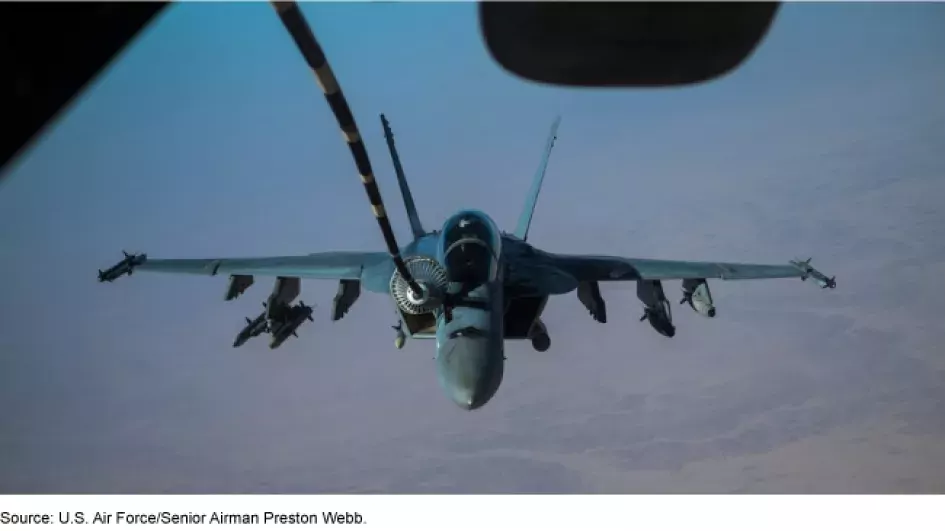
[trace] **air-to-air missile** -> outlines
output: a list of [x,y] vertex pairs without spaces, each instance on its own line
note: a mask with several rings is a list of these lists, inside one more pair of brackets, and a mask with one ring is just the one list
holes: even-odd
[[829,278],[811,266],[810,263],[812,258],[808,258],[807,260],[791,260],[790,264],[802,272],[801,280],[805,281],[809,278],[813,278],[819,286],[824,289],[828,288],[832,289],[836,288],[836,281],[834,276]]
[[123,259],[115,265],[105,270],[98,270],[98,278],[99,282],[111,282],[125,275],[131,275],[135,267],[144,263],[147,259],[147,254],[130,254],[125,251],[122,251],[124,255]]
[[406,340],[406,336],[403,330],[402,325],[402,321],[398,321],[398,324],[391,327],[394,329],[396,334],[395,339],[395,345],[397,349],[402,349],[405,344]]
[[[267,319],[267,311],[265,310],[255,319],[246,318],[246,324],[237,336],[232,347],[240,347],[248,340],[270,331],[269,323]],[[267,303],[263,303],[264,309]]]

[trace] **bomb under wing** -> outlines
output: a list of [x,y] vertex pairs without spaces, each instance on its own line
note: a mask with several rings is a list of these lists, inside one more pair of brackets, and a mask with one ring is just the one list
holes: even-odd
[[246,324],[236,337],[233,346],[234,348],[242,346],[250,339],[271,331],[267,317],[268,313],[266,307],[266,303],[263,303],[264,309],[255,319],[246,318]]
[[313,314],[314,309],[301,301],[293,306],[284,305],[283,310],[276,313],[270,312],[269,317],[269,328],[271,336],[270,349],[275,349],[282,345],[289,337],[298,337],[296,330],[307,320],[314,321]]

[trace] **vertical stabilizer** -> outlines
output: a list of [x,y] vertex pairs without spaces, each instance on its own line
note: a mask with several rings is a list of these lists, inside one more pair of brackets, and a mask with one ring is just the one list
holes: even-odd
[[402,195],[411,229],[414,239],[419,238],[426,234],[420,221],[413,198],[402,167],[394,142],[393,134],[390,125],[385,116],[382,114],[380,116],[386,140],[392,160],[395,172]]
[[555,119],[551,128],[542,159],[537,172],[533,179],[532,185],[515,230],[514,235],[523,240],[527,240],[528,231],[542,185],[550,155],[556,139],[557,130],[561,120],[560,116]]

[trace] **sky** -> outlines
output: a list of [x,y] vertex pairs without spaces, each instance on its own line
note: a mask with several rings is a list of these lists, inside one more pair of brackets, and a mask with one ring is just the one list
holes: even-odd
[[[162,258],[287,255],[327,250],[383,250],[383,243],[346,148],[315,81],[268,4],[182,4],[169,8],[20,161],[0,187],[0,493],[945,493],[945,329],[941,328],[945,218],[945,65],[942,4],[787,4],[759,49],[738,71],[705,85],[661,90],[593,90],[537,86],[510,75],[492,61],[480,40],[474,4],[304,4],[359,122],[396,230],[403,243],[409,233],[377,115],[388,114],[423,222],[432,229],[459,208],[483,208],[507,231],[514,226],[554,116],[563,118],[529,239],[547,251],[675,259],[776,263],[813,255],[815,267],[838,277],[836,291],[788,280],[711,283],[719,314],[713,321],[676,306],[677,337],[668,340],[637,320],[642,312],[631,286],[604,288],[611,323],[594,323],[573,294],[553,298],[544,312],[553,347],[540,354],[524,342],[508,343],[505,382],[492,402],[472,413],[457,408],[436,386],[432,342],[409,341],[403,351],[393,348],[393,304],[382,295],[365,294],[341,322],[328,320],[334,282],[305,281],[301,299],[317,305],[316,320],[274,352],[259,338],[236,350],[230,347],[246,316],[257,316],[273,282],[262,278],[237,301],[223,302],[226,279],[141,273],[103,286],[94,273],[120,260],[122,249]],[[679,283],[665,283],[671,299]]]

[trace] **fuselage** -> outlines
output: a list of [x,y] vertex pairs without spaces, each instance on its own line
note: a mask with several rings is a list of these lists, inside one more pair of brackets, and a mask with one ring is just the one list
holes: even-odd
[[469,410],[481,407],[493,397],[501,384],[504,371],[502,240],[501,233],[490,218],[482,212],[462,211],[448,219],[440,232],[436,259],[445,267],[449,281],[446,309],[437,316],[436,341],[436,368],[439,381],[447,396],[462,408]]
[[[481,211],[465,210],[452,215],[439,231],[428,233],[414,240],[402,249],[402,256],[424,256],[436,259],[456,281],[452,283],[452,291],[460,293],[465,263],[472,261],[474,278],[467,280],[466,291],[447,316],[443,311],[437,316],[435,337],[437,377],[446,395],[463,409],[472,410],[483,406],[494,396],[501,384],[504,371],[504,340],[508,331],[504,329],[505,308],[520,296],[542,300],[551,295],[565,294],[577,288],[577,280],[555,266],[552,256],[513,236],[501,232],[491,218]],[[370,292],[389,294],[389,280],[394,273],[393,263],[387,259],[365,267],[362,286]],[[465,220],[466,228],[478,230],[478,235],[457,246],[464,233],[459,224]]]

